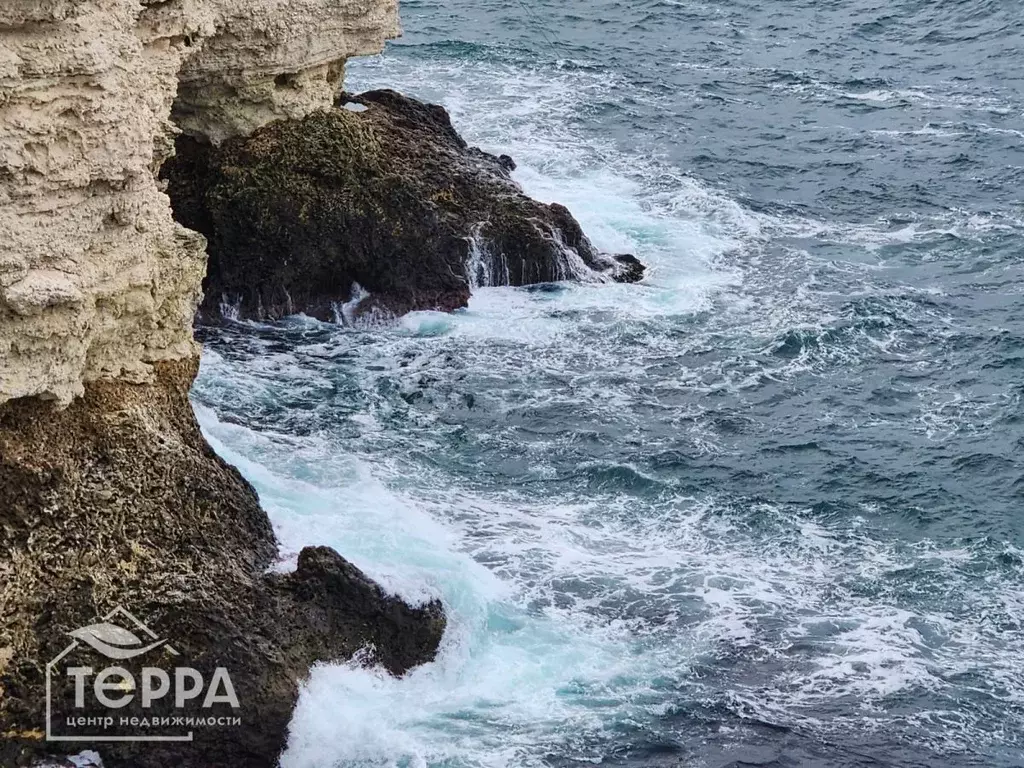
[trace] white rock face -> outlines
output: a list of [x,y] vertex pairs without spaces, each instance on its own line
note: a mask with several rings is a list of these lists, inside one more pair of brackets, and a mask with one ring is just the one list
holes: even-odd
[[218,31],[183,67],[174,119],[185,132],[206,137],[217,143],[233,135],[246,134],[274,119],[302,117],[313,109],[330,104],[341,87],[345,60],[356,55],[379,52],[387,39],[399,36],[398,0],[261,0],[257,2],[215,0],[218,6]]
[[103,378],[149,381],[151,362],[197,355],[191,326],[205,268],[204,238],[176,224],[155,175],[173,149],[172,107],[182,129],[217,142],[280,117],[296,117],[329,105],[340,86],[345,58],[380,51],[386,39],[399,34],[396,0],[0,0],[0,401],[35,395],[67,402],[82,392],[83,382]]

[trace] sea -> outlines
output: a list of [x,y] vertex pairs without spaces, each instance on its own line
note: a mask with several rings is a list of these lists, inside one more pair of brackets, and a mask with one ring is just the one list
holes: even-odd
[[301,689],[283,768],[578,768],[586,765],[715,768],[1006,768],[1024,766],[1024,11],[1012,0],[402,0],[404,37],[346,67],[349,91],[387,87],[445,106],[467,141],[517,161],[516,179],[530,196],[568,205],[600,249],[633,253],[650,268],[641,284],[583,283],[513,288],[478,279],[468,309],[450,314],[420,311],[391,322],[236,322],[200,330],[205,347],[193,400],[209,442],[255,485],[279,535],[284,571],[305,544],[329,544],[385,586],[412,602],[440,597],[450,620],[437,660],[397,679],[359,662],[318,666]]

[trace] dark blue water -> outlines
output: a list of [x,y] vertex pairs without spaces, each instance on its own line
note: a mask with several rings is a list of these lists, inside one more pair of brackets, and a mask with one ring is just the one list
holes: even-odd
[[380,58],[349,62],[348,88],[392,87],[445,104],[468,140],[513,155],[528,193],[569,204],[600,247],[635,252],[652,270],[641,286],[563,286],[543,291],[482,286],[466,313],[409,315],[393,327],[338,327],[301,319],[211,331],[195,398],[213,443],[256,483],[291,558],[301,544],[328,542],[403,595],[440,594],[453,620],[441,660],[398,682],[352,665],[317,671],[296,715],[287,766],[423,766],[1020,766],[1024,765],[1024,335],[1024,201],[1024,15],[1011,2],[690,2],[416,1],[402,4],[406,35]]

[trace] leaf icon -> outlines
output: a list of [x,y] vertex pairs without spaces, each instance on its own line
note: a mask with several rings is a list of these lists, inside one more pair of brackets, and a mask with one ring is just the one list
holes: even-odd
[[112,659],[129,659],[147,652],[160,645],[163,641],[159,640],[147,646],[143,646],[141,640],[131,631],[110,623],[99,623],[80,628],[69,633],[73,637],[84,642],[98,652]]
[[91,637],[105,643],[118,646],[138,646],[142,644],[141,640],[131,631],[110,623],[98,623],[78,629],[68,634],[91,644]]

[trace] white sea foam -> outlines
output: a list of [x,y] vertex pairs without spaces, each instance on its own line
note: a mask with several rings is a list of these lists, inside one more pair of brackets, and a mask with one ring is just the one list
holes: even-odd
[[[254,480],[290,559],[304,543],[330,543],[391,589],[415,600],[440,594],[453,621],[439,660],[398,681],[352,664],[316,669],[296,712],[286,765],[542,765],[547,754],[598,755],[622,721],[648,722],[672,704],[665,685],[679,685],[702,659],[760,654],[781,668],[777,674],[731,685],[734,706],[749,717],[841,733],[868,717],[892,728],[883,705],[888,696],[946,687],[944,677],[966,659],[991,659],[994,679],[1018,697],[1013,654],[997,658],[998,633],[982,624],[900,607],[896,596],[857,597],[864,583],[879,584],[921,559],[857,523],[824,525],[773,504],[742,511],[712,500],[673,496],[640,509],[624,498],[599,492],[580,499],[550,498],[541,504],[512,490],[465,488],[395,457],[359,454],[384,428],[376,411],[360,414],[360,437],[351,443],[328,434],[296,436],[246,430],[199,411],[213,446]],[[364,392],[373,392],[385,377],[407,382],[449,376],[432,342],[457,353],[462,365],[509,381],[546,374],[572,383],[564,392],[539,386],[511,390],[516,408],[603,401],[613,411],[634,404],[632,389],[610,391],[575,370],[614,370],[626,381],[643,381],[613,349],[576,344],[577,313],[608,323],[657,311],[653,287],[580,286],[549,294],[498,288],[477,290],[468,311],[452,315],[414,313],[370,344],[354,342]],[[282,353],[238,371],[214,353],[206,353],[204,380],[228,379],[228,389],[253,388],[248,376],[261,369],[283,388],[307,383],[312,373]],[[965,553],[934,551],[939,583],[962,584]],[[979,715],[970,715],[936,747],[953,748],[977,737]],[[823,719],[821,709],[850,696],[860,703],[850,714]],[[698,311],[704,304],[674,298],[667,314]],[[940,638],[961,634],[961,644],[945,646],[921,632],[926,625]],[[803,351],[782,375],[816,363]],[[431,431],[420,431],[421,451],[432,451]],[[536,464],[535,477],[550,477],[556,468]],[[995,608],[1001,599],[972,596]],[[784,311],[774,327],[791,324]]]
[[[885,542],[861,519],[827,525],[773,505],[738,510],[709,499],[669,498],[639,511],[630,500],[608,495],[537,503],[509,489],[482,493],[417,474],[399,460],[378,457],[372,472],[359,456],[338,457],[315,437],[295,438],[262,434],[220,421],[200,407],[199,418],[217,451],[238,465],[257,486],[288,554],[311,542],[333,545],[389,588],[415,601],[440,594],[452,621],[438,661],[397,680],[356,663],[316,668],[300,699],[284,764],[289,768],[335,765],[544,765],[545,755],[568,749],[579,758],[611,736],[617,723],[658,718],[695,663],[754,651],[781,668],[774,678],[736,679],[732,690],[739,708],[761,719],[840,732],[867,718],[887,723],[883,702],[896,694],[947,688],[949,675],[974,673],[983,662],[989,679],[978,686],[1020,701],[1024,689],[1014,670],[1024,661],[1020,645],[1009,644],[1005,622],[1024,608],[1019,595],[998,590],[969,596],[975,618],[951,617],[940,602],[933,611],[900,607],[892,579],[912,563],[935,568],[929,590],[962,583],[978,552]],[[976,739],[979,715],[966,709],[957,728],[946,728],[944,749]],[[852,696],[860,708],[822,720],[822,706]],[[208,356],[206,376],[217,376],[220,362]]]
[[[911,300],[931,289],[898,285],[850,290],[878,273],[884,245],[918,243],[959,227],[999,225],[963,214],[949,222],[831,223],[750,211],[723,192],[659,161],[574,132],[571,115],[620,85],[606,73],[578,69],[526,70],[510,64],[418,61],[387,57],[350,68],[350,87],[386,85],[445,102],[468,139],[517,157],[516,178],[530,195],[567,204],[602,249],[633,252],[652,269],[641,285],[581,284],[541,293],[487,285],[501,281],[473,264],[476,288],[467,311],[412,313],[390,328],[323,328],[308,320],[317,341],[283,353],[271,348],[240,366],[210,350],[204,356],[200,398],[243,392],[254,403],[303,400],[305,409],[331,408],[340,388],[354,404],[328,425],[314,418],[302,433],[236,425],[199,405],[200,422],[215,448],[253,481],[282,541],[285,569],[305,544],[331,544],[392,591],[416,601],[440,595],[451,621],[439,659],[397,680],[355,663],[317,667],[302,693],[283,764],[288,768],[332,766],[540,766],[559,758],[599,761],[621,727],[651,728],[683,698],[722,703],[739,716],[838,736],[859,729],[927,729],[929,747],[953,751],[985,737],[985,709],[958,705],[956,675],[978,675],[973,692],[1018,704],[1024,699],[1024,648],[1018,575],[993,573],[983,591],[970,579],[993,558],[985,544],[902,543],[878,528],[876,510],[840,520],[820,519],[806,509],[769,501],[736,505],[725,488],[698,498],[634,465],[593,462],[574,469],[583,478],[612,472],[655,490],[646,498],[595,483],[583,494],[532,495],[528,488],[566,471],[527,444],[508,443],[499,418],[472,437],[522,459],[516,485],[476,481],[496,468],[482,464],[456,477],[440,468],[443,438],[462,426],[444,421],[449,409],[466,416],[457,377],[469,368],[485,383],[476,394],[507,418],[592,404],[607,421],[676,393],[756,392],[764,383],[854,362],[865,354],[913,355],[898,313],[929,312],[941,327],[943,311]],[[916,430],[942,440],[976,423],[974,406],[947,392],[923,391]],[[728,450],[698,413],[678,412],[675,436],[704,457]],[[800,238],[861,248],[861,257],[824,263],[800,247]],[[895,696],[934,693],[935,708],[901,720],[887,708]],[[907,589],[936,592],[928,607],[908,606],[900,580],[925,565],[931,578]],[[435,408],[399,412],[381,392],[390,387],[411,398],[426,391]],[[714,315],[701,333],[684,322],[703,313]],[[684,354],[702,359],[700,367],[677,363]],[[845,280],[841,297],[831,285],[837,274]],[[882,295],[891,314],[871,308]]]
[[[651,503],[599,491],[583,497],[551,497],[541,502],[510,487],[472,488],[372,446],[388,429],[376,408],[359,414],[360,436],[349,443],[328,433],[297,436],[255,431],[220,420],[200,406],[199,418],[214,447],[253,480],[283,542],[286,561],[304,544],[329,543],[393,591],[415,600],[441,595],[452,622],[438,661],[398,681],[355,664],[318,668],[303,691],[284,764],[292,768],[332,765],[542,765],[548,753],[595,757],[622,722],[649,722],[665,713],[680,685],[701,687],[689,671],[709,660],[754,655],[778,671],[739,677],[730,684],[732,706],[746,716],[826,732],[895,727],[884,703],[895,696],[928,690],[946,696],[950,675],[986,673],[978,695],[1024,696],[1016,673],[1024,644],[1007,648],[1006,621],[1022,608],[1019,597],[998,588],[968,594],[960,607],[936,600],[934,609],[906,608],[894,581],[910,568],[928,564],[935,573],[920,587],[956,595],[983,553],[972,547],[946,548],[889,541],[862,518],[820,523],[800,510],[769,504],[739,509],[724,501],[673,494]],[[416,313],[392,331],[380,331],[378,346],[356,343],[362,390],[372,393],[383,378],[444,377],[434,351],[417,347],[431,341],[459,350],[463,365],[502,377],[529,358],[561,375],[567,354],[603,354],[598,350],[572,350],[572,317],[549,316],[548,309],[569,310],[574,290],[552,296],[502,288],[479,290],[467,313]],[[254,369],[278,383],[309,374],[286,354],[239,367],[208,351],[202,380],[251,390]],[[978,738],[984,714],[951,703],[948,709],[916,714],[914,723],[957,717],[930,746],[954,750]],[[595,401],[608,396],[581,379],[565,394],[534,388],[535,408],[550,398]],[[832,702],[855,699],[857,707],[824,717]],[[431,452],[436,427],[419,432],[422,452]],[[550,477],[552,468],[537,465],[536,478]],[[587,367],[623,365],[612,357]],[[623,378],[643,378],[622,369]]]

